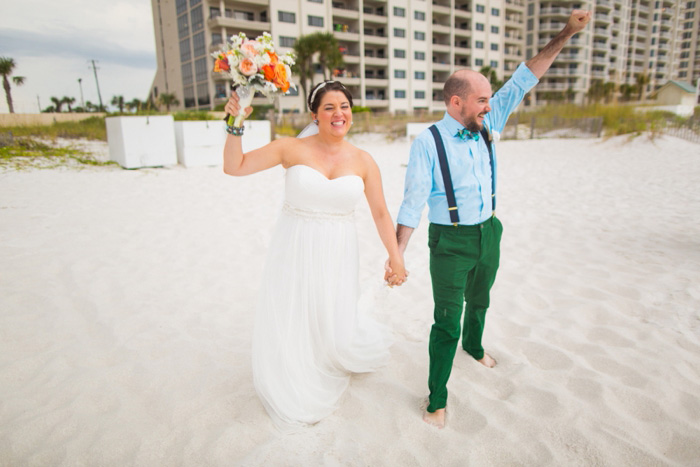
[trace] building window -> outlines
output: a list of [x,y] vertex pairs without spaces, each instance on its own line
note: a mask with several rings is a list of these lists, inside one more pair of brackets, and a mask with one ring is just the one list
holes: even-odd
[[219,45],[223,43],[223,41],[221,33],[212,33],[211,37],[212,37],[211,45]]
[[180,41],[180,50],[181,62],[185,62],[191,60],[191,52],[189,39],[184,39]]
[[195,60],[195,77],[197,82],[206,81],[207,79],[209,66],[208,68],[207,63],[207,57],[203,57]]
[[394,36],[395,37],[405,38],[405,29],[399,28],[394,28],[393,32]]
[[179,38],[181,39],[188,36],[189,34],[189,19],[187,14],[180,16],[178,19],[178,26]]
[[692,11],[690,11],[685,13],[685,19],[693,19],[694,17],[694,12]]
[[485,9],[484,5],[477,4],[476,7],[476,12],[479,13],[484,13],[485,11]]
[[689,58],[690,54],[687,50],[686,52],[681,52],[680,57],[681,59],[685,59]]
[[492,8],[491,11],[491,15],[494,16],[499,16],[500,14],[500,10],[497,8]]
[[236,10],[234,10],[233,14],[233,18],[235,19],[249,21],[253,21],[255,20],[254,13],[246,11]]
[[216,83],[215,86],[215,97],[218,98],[227,98],[227,84],[225,83]]
[[204,35],[204,30],[202,32],[195,34],[192,39],[193,42],[194,56],[198,57],[206,53],[206,45]]
[[687,77],[687,72],[685,71],[680,71],[678,74],[679,78],[683,78]]
[[684,24],[684,29],[693,29],[694,22],[687,22],[685,23]]
[[482,41],[475,41],[475,48],[479,49],[483,49],[484,47],[484,42]]
[[188,86],[183,89],[184,98],[184,104],[185,108],[190,108],[195,106],[195,103],[194,90],[192,86]]
[[406,97],[406,93],[405,90],[395,90],[394,93],[394,97],[400,99],[402,99]]
[[417,40],[424,41],[425,39],[425,33],[420,31],[414,31],[414,39]]
[[279,37],[280,41],[280,46],[283,47],[290,47],[290,48],[294,46],[296,42],[296,38],[294,37],[285,36],[281,36]]
[[422,21],[426,20],[425,19],[425,13],[420,11],[415,11],[414,14],[414,19]]
[[394,16],[401,17],[405,17],[405,8],[398,7],[394,7],[393,10],[393,12]]
[[221,10],[217,7],[210,7],[210,18],[216,18],[221,16]]
[[479,67],[483,66],[483,59],[478,58],[474,60],[475,66]]
[[425,60],[425,52],[421,52],[417,51],[415,52],[414,53],[414,58],[417,60]]
[[491,43],[490,45],[490,49],[493,51],[498,51],[499,49],[499,44],[495,43]]
[[479,31],[484,31],[484,24],[482,23],[476,23],[475,26],[476,30]]
[[181,72],[182,76],[183,86],[191,85],[193,82],[193,78],[192,67],[191,63],[187,63],[182,65],[181,68]]
[[680,68],[688,68],[688,62],[686,61],[681,61],[679,67]]
[[190,0],[190,7],[195,7],[193,6],[197,5],[201,3],[201,0]]
[[394,57],[397,58],[405,58],[406,56],[406,51],[402,49],[394,49]]
[[493,60],[491,61],[490,62],[490,67],[493,68],[498,68],[498,61]]
[[278,11],[278,21],[288,23],[296,23],[296,15],[294,12]]
[[177,0],[176,3],[176,11],[177,15],[179,15],[185,11],[186,11],[187,7],[187,0]]
[[425,97],[425,91],[415,91],[414,93],[414,97],[417,99],[424,99]]
[[424,71],[415,71],[414,74],[414,78],[417,80],[425,80],[425,77],[426,75]]
[[210,97],[208,91],[208,85],[206,82],[200,84],[197,86],[198,104],[200,106],[205,106],[210,104]]
[[323,2],[323,0],[307,0],[310,2],[314,3],[318,3],[322,4]]
[[500,33],[499,32],[499,27],[497,26],[491,26],[491,33],[496,34]]
[[192,31],[194,32],[198,31],[204,27],[203,22],[203,12],[201,5],[191,10],[191,17]]
[[322,17],[309,15],[308,18],[308,25],[310,26],[323,27],[324,23],[324,18]]
[[401,70],[397,69],[395,70],[394,71],[394,78],[403,79],[407,78],[406,77],[406,72],[405,70]]

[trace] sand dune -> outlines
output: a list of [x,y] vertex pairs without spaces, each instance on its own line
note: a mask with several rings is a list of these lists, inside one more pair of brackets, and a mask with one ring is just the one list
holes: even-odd
[[[542,465],[687,466],[700,464],[700,281],[700,146],[670,137],[654,141],[644,138],[506,141],[499,144],[499,215],[504,225],[502,264],[494,290],[485,336],[486,347],[500,364],[490,371],[458,351],[450,383],[447,427],[439,432],[419,420],[427,395],[427,342],[432,313],[425,218],[413,237],[405,258],[412,275],[404,287],[389,290],[380,283],[385,255],[365,205],[357,207],[364,303],[372,304],[374,316],[392,327],[395,339],[390,364],[379,372],[354,377],[338,411],[315,426],[293,435],[278,435],[254,392],[249,359],[255,300],[271,229],[281,202],[283,168],[243,178],[225,177],[219,168],[172,168],[125,171],[115,167],[4,172],[0,181],[0,465],[74,466],[235,465]],[[366,134],[354,142],[374,154],[382,171],[388,204],[395,217],[400,204],[409,143]]]

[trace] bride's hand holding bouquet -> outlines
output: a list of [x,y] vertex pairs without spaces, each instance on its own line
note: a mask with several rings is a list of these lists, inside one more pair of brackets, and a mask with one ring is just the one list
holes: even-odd
[[223,74],[231,79],[237,95],[237,105],[233,105],[232,110],[246,109],[245,112],[232,113],[229,109],[230,100],[225,107],[228,114],[226,118],[228,126],[234,129],[241,128],[244,119],[249,116],[253,97],[258,92],[271,99],[278,95],[287,93],[291,87],[296,89],[295,85],[289,81],[291,74],[291,67],[294,63],[294,55],[289,51],[281,57],[276,53],[271,35],[266,32],[254,40],[248,39],[244,33],[240,33],[231,37],[220,51],[211,55],[215,58],[214,72]]

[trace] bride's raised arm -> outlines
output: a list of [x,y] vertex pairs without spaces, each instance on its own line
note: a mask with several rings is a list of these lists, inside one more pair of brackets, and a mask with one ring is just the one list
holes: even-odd
[[[242,150],[242,136],[237,134],[228,134],[225,144],[223,155],[223,170],[227,175],[240,176],[252,174],[275,166],[284,162],[285,149],[289,146],[291,138],[287,138],[280,140],[276,140],[258,149],[245,153]],[[234,92],[231,96],[225,107],[226,112],[233,116],[237,116],[240,109],[238,103],[238,95]],[[252,111],[252,106],[245,109],[246,118]]]

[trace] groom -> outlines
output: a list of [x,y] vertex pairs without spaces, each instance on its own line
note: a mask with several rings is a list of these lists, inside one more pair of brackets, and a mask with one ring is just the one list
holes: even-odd
[[[488,369],[496,365],[495,359],[484,352],[481,341],[492,287],[499,264],[502,224],[495,216],[495,188],[496,162],[491,134],[502,131],[510,114],[545,73],[569,39],[584,28],[590,20],[590,11],[574,10],[564,28],[537,55],[519,66],[509,81],[493,96],[489,81],[479,73],[466,69],[457,71],[446,80],[443,93],[447,109],[444,118],[418,136],[411,147],[405,182],[404,198],[397,220],[397,235],[399,251],[403,255],[413,230],[418,226],[423,208],[428,203],[430,266],[434,305],[434,318],[429,341],[429,404],[423,420],[439,428],[444,427],[447,398],[447,384],[460,335],[461,319],[465,301],[466,307],[462,337],[462,348]],[[391,276],[391,269],[387,266],[386,277]]]

